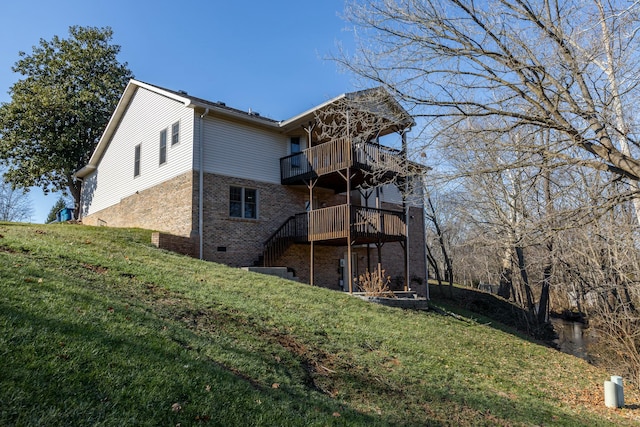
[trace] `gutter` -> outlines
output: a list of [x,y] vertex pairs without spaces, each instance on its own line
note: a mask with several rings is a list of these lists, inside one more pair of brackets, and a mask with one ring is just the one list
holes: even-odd
[[73,174],[72,177],[74,179],[79,179],[81,180],[92,172],[96,170],[97,166],[89,164],[88,164]]

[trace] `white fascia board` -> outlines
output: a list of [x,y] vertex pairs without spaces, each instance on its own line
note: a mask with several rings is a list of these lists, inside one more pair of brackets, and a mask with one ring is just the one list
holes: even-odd
[[280,128],[285,128],[291,125],[308,117],[312,117],[316,111],[320,110],[329,105],[341,99],[346,97],[346,94],[342,94],[338,96],[323,103],[308,110],[289,119],[280,122],[279,125]]
[[82,168],[73,174],[73,177],[82,179],[97,169],[97,166],[91,165],[87,165]]
[[191,105],[191,99],[186,96],[180,96],[174,92],[168,91],[156,86],[132,79],[130,83],[134,83],[138,87],[144,88],[150,91],[180,102],[187,106]]
[[258,115],[252,115],[241,111],[237,111],[221,106],[216,103],[207,103],[190,100],[190,101],[186,106],[193,109],[198,108],[206,110],[208,109],[208,115],[216,114],[228,118],[235,119],[246,122],[269,128],[273,128],[277,129],[279,126],[279,122],[273,121],[270,120]]

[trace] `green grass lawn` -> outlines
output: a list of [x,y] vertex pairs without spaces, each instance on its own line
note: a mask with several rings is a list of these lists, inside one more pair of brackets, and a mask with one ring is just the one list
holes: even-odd
[[32,225],[0,223],[0,425],[118,425],[180,426],[197,425],[249,426],[409,425],[632,425],[640,419],[636,390],[625,388],[627,409],[609,410],[602,403],[602,383],[612,374],[596,369],[583,361],[538,344],[484,321],[429,312],[404,311],[371,304],[341,293],[200,261],[159,250],[150,245],[150,231],[67,225]]

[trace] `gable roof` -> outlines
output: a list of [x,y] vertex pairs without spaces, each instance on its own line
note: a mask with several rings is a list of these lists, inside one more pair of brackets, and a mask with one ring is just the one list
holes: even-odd
[[400,113],[401,118],[397,124],[406,128],[414,125],[412,118],[384,88],[376,88],[355,92],[343,94],[308,110],[287,120],[279,121],[265,117],[251,111],[245,111],[229,107],[221,102],[214,102],[192,96],[185,92],[172,90],[137,80],[131,79],[127,85],[87,165],[75,173],[76,177],[83,178],[96,169],[99,163],[131,100],[138,89],[142,88],[182,103],[188,108],[197,108],[205,110],[209,114],[215,114],[220,116],[243,121],[282,132],[289,132],[294,129],[299,130],[300,126],[316,119],[319,113],[344,100],[362,98],[366,95],[383,92],[383,102],[389,104],[389,109]]
[[404,129],[416,125],[412,118],[409,114],[391,95],[387,90],[382,87],[377,87],[359,91],[342,94],[289,119],[284,121],[280,122],[280,127],[284,130],[288,130],[305,125],[309,122],[317,120],[318,116],[331,114],[331,110],[337,111],[341,108],[348,108],[349,105],[357,107],[365,107],[359,109],[365,113],[387,115],[390,129],[394,126]]

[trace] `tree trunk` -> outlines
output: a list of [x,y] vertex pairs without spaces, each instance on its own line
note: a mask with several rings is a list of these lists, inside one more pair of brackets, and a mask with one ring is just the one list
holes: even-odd
[[[628,140],[628,133],[629,129],[624,116],[624,110],[621,99],[618,80],[615,70],[615,61],[610,31],[607,24],[607,18],[603,6],[600,2],[595,2],[600,12],[600,21],[603,39],[603,45],[606,52],[607,61],[606,65],[602,64],[600,66],[605,72],[609,82],[612,100],[615,116],[617,135],[621,152],[626,156],[631,157],[631,152]],[[640,186],[637,180],[630,180],[629,184],[630,188],[635,194],[632,201],[635,214],[636,222],[640,225]]]
[[530,285],[528,274],[525,261],[523,248],[519,246],[516,246],[515,249],[519,269],[522,282],[522,286],[525,294],[526,300],[526,308],[533,317],[535,314],[535,305],[532,291]]
[[[554,261],[553,257],[554,235],[549,233],[546,238],[546,261],[543,270],[543,277],[537,316],[537,321],[540,326],[548,321],[548,317],[550,305],[550,287]],[[548,166],[543,170],[545,205],[545,215],[549,223],[553,223],[554,208],[551,190],[551,174]],[[543,134],[542,137],[548,139],[548,134]],[[547,163],[547,159],[545,157],[542,162]]]
[[[424,245],[426,246],[427,254],[427,258],[429,263],[432,267],[434,271],[438,285],[439,292],[441,296],[445,294],[444,293],[442,283],[442,279],[439,267],[437,261],[434,257],[429,246],[430,245]],[[428,285],[428,280],[427,282],[427,287]]]
[[68,188],[70,193],[74,200],[74,219],[79,219],[80,211],[81,193],[82,185],[82,181],[78,180],[75,180],[71,177],[67,177],[68,183]]
[[507,247],[504,253],[502,263],[502,268],[500,274],[500,280],[498,292],[498,295],[508,300],[512,298],[513,291],[512,272],[512,265],[511,248]]
[[538,324],[542,324],[548,322],[548,317],[550,305],[549,303],[550,293],[550,289],[552,266],[551,255],[549,255],[549,258],[544,268],[543,273],[543,277],[542,286],[540,294],[539,304],[538,308],[537,319]]
[[439,245],[443,259],[445,267],[445,277],[449,284],[449,296],[452,297],[453,295],[453,271],[452,262],[447,250],[442,230],[439,223],[435,210],[434,206],[430,197],[427,197],[427,201],[430,211],[431,212],[427,215],[433,224],[435,229],[438,240]]

